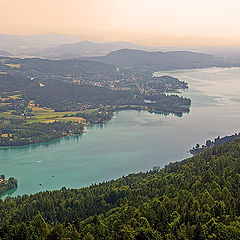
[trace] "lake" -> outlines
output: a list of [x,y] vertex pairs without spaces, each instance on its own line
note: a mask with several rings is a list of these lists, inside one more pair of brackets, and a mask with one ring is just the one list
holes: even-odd
[[146,171],[157,165],[162,167],[170,162],[178,161],[191,156],[186,152],[197,143],[204,144],[206,139],[212,139],[218,136],[229,135],[240,131],[239,121],[240,117],[240,68],[213,68],[209,69],[187,70],[154,73],[158,75],[169,75],[174,76],[189,83],[189,90],[182,91],[181,95],[191,98],[192,104],[190,113],[179,117],[172,115],[165,116],[160,114],[154,114],[144,111],[124,111],[116,113],[113,120],[101,126],[88,127],[87,132],[80,136],[70,137],[49,143],[39,144],[28,146],[5,148],[0,148],[0,159],[1,173],[9,177],[13,176],[19,180],[19,187],[9,193],[13,196],[34,193],[41,191],[59,189],[64,186],[68,188],[78,188],[100,182],[117,178],[135,172]]

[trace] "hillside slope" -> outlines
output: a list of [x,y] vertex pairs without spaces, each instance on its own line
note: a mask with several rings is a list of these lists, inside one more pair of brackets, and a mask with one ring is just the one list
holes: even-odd
[[0,234],[1,239],[225,239],[240,239],[240,139],[234,142],[211,148],[202,154],[186,160],[168,165],[158,172],[152,171],[145,173],[134,174],[112,181],[77,190],[68,190],[64,188],[58,191],[38,193],[30,196],[25,195],[21,197],[13,198],[8,197],[5,201],[0,201],[0,217],[1,221]]

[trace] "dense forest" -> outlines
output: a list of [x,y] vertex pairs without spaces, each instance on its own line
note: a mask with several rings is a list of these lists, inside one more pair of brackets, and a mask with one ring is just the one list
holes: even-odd
[[199,239],[240,239],[240,140],[236,139],[233,143],[228,143],[209,149],[203,153],[183,161],[169,164],[159,171],[151,171],[144,173],[133,174],[119,179],[80,189],[67,189],[64,186],[61,190],[41,192],[30,196],[7,197],[4,201],[0,200],[0,218],[1,222],[0,233],[0,238],[5,239],[114,239]]
[[5,175],[1,174],[0,177],[0,195],[8,191],[9,190],[10,190],[17,187],[18,183],[17,179],[16,179],[12,177],[8,179],[5,178]]
[[80,134],[84,131],[84,127],[81,123],[71,122],[70,121],[66,122],[61,122],[57,121],[52,123],[38,123],[26,124],[24,120],[18,119],[0,119],[0,146],[15,146],[31,144],[43,142],[47,142],[66,136]]

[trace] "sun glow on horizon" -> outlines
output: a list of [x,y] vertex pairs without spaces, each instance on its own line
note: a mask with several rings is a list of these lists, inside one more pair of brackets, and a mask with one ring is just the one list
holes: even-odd
[[166,45],[170,46],[189,45],[195,46],[210,45],[240,45],[240,33],[238,30],[240,22],[240,2],[236,0],[147,0],[50,0],[44,0],[40,1],[34,0],[14,0],[10,1],[6,0],[0,0],[1,15],[0,16],[0,32],[10,34],[36,34],[48,32],[75,35],[82,39],[101,41],[111,41],[122,40],[133,41],[141,43],[146,43],[150,45]]

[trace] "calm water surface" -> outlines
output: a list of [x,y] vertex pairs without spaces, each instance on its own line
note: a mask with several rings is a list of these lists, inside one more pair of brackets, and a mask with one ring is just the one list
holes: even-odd
[[77,188],[108,180],[114,179],[133,172],[146,171],[150,169],[155,165],[163,166],[167,163],[183,159],[190,156],[187,151],[197,143],[203,144],[206,139],[232,134],[240,131],[239,121],[240,117],[240,68],[223,69],[219,68],[191,70],[155,73],[159,75],[169,74],[189,83],[189,90],[180,93],[192,99],[191,112],[180,118],[172,115],[166,116],[140,111],[123,111],[115,114],[115,118],[103,126],[87,127],[87,133],[80,136],[66,138],[51,143],[0,149],[0,172],[8,177],[13,176],[19,180],[19,187],[9,193],[13,196],[32,193],[40,191],[58,189],[64,186],[71,188]]

